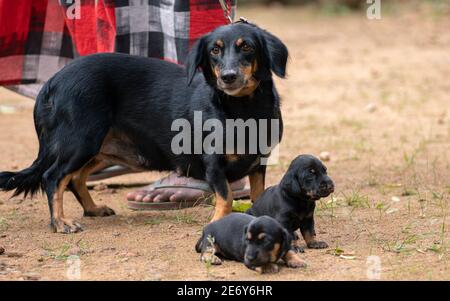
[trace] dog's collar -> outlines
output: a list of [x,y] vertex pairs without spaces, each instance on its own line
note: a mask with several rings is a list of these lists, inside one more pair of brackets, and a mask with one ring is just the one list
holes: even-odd
[[239,20],[238,20],[232,23],[235,23],[233,24],[239,23],[243,23],[253,25],[253,23],[249,22],[247,18],[243,17],[240,17]]

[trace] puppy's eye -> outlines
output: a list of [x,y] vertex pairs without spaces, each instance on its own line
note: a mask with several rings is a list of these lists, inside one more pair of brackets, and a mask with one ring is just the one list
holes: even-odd
[[252,47],[249,45],[245,43],[241,46],[241,50],[244,52],[248,52],[252,51]]
[[211,51],[211,54],[216,55],[218,55],[220,52],[221,51],[219,47],[218,46],[214,46]]
[[312,168],[308,171],[312,174],[316,174],[316,170]]

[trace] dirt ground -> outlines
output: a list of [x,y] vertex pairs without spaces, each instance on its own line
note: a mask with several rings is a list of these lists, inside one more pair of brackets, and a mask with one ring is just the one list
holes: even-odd
[[[326,250],[308,250],[301,256],[309,263],[306,269],[283,269],[276,275],[260,275],[245,268],[242,264],[228,261],[220,266],[209,267],[201,263],[193,248],[201,230],[213,213],[210,206],[174,211],[135,212],[126,208],[125,195],[139,185],[156,179],[162,174],[144,173],[119,177],[103,182],[109,185],[107,189],[91,191],[98,204],[106,204],[116,210],[117,216],[102,218],[82,218],[82,210],[71,194],[67,192],[65,200],[66,215],[74,217],[86,227],[84,232],[68,235],[50,233],[48,226],[49,216],[46,200],[41,195],[35,199],[9,198],[10,194],[0,192],[0,244],[6,251],[0,258],[0,279],[66,279],[73,274],[71,255],[80,256],[81,279],[183,280],[187,279],[234,280],[242,279],[265,280],[347,280],[450,279],[449,251],[450,139],[450,17],[430,9],[388,12],[378,21],[367,21],[364,12],[341,15],[333,15],[295,8],[245,8],[238,13],[261,25],[281,38],[290,48],[289,77],[284,80],[276,80],[281,95],[285,132],[280,149],[280,163],[268,168],[268,184],[277,184],[291,160],[300,153],[320,154],[323,150],[330,153],[330,161],[325,162],[336,185],[336,191],[333,196],[320,201],[316,212],[317,235],[331,246]],[[32,117],[33,101],[0,88],[0,104],[5,108],[0,115],[0,170],[17,170],[27,167],[37,155],[37,144]]]

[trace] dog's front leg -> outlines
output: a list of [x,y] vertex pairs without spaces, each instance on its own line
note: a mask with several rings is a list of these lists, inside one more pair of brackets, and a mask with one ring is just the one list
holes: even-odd
[[250,197],[253,204],[264,191],[265,187],[265,179],[266,165],[260,165],[256,170],[249,174],[250,186]]
[[232,204],[233,200],[232,195],[232,191],[230,185],[222,168],[215,159],[209,157],[207,161],[206,172],[206,179],[209,184],[215,192],[215,210],[214,215],[211,221],[212,222],[216,221],[227,215],[232,212]]
[[309,217],[308,217],[301,221],[300,226],[300,230],[303,237],[306,243],[308,248],[319,249],[328,248],[328,244],[325,242],[316,240],[316,234],[315,229],[314,220],[313,216]]
[[232,212],[232,203],[233,201],[231,188],[229,183],[226,179],[221,181],[217,181],[215,184],[211,183],[215,192],[215,210],[214,215],[211,221],[212,222],[216,221],[227,215]]

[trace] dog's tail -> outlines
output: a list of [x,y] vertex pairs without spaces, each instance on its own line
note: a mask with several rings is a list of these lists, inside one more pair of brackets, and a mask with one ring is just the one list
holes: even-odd
[[0,172],[0,191],[10,191],[14,190],[13,197],[23,193],[25,198],[28,195],[33,196],[41,190],[44,191],[45,189],[43,178],[44,173],[48,170],[52,163],[51,157],[47,149],[44,144],[40,143],[40,147],[38,156],[31,166],[18,172],[4,171],[6,172]]
[[29,194],[33,196],[35,194],[41,189],[43,189],[42,180],[42,176],[45,171],[41,167],[38,163],[33,163],[30,167],[19,172],[0,172],[0,190],[7,191],[15,190],[13,196],[19,195],[23,193],[25,197]]
[[[39,151],[38,156],[31,166],[18,172],[4,171],[6,172],[0,172],[0,191],[10,191],[14,190],[13,197],[23,193],[25,197],[29,195],[33,196],[38,192],[45,189],[42,178],[47,169],[51,166],[52,162],[49,150],[41,137],[39,137]],[[36,101],[35,113],[40,101],[44,98],[48,98],[48,86],[45,84],[41,92],[40,92]],[[38,133],[41,132],[38,128],[40,126],[36,124]]]

